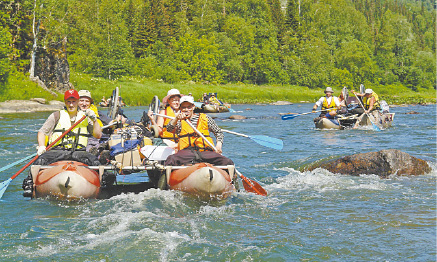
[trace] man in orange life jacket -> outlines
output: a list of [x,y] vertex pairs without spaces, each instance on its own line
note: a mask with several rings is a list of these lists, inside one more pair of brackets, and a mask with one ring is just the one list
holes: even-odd
[[[194,110],[195,106],[193,97],[189,96],[183,96],[180,101],[180,112],[176,114],[175,118],[171,120],[166,129],[171,132],[175,130],[179,137],[178,148],[178,153],[171,155],[166,160],[165,165],[176,166],[206,162],[215,165],[233,165],[233,161],[228,158],[221,155],[224,135],[213,119],[205,114],[194,114]],[[202,137],[198,135],[195,131],[186,121],[190,121],[193,126],[212,144],[214,144],[210,134],[212,132],[216,138],[217,142],[215,146],[217,151],[215,152]]]
[[[98,124],[96,114],[90,109],[83,111],[78,110],[79,98],[79,93],[72,89],[65,92],[64,97],[65,106],[62,110],[52,113],[43,125],[38,132],[37,139],[38,143],[37,150],[39,157],[34,163],[34,165],[47,165],[58,161],[67,160],[79,161],[88,165],[101,165],[97,157],[85,151],[88,141],[88,137],[93,136],[99,140],[102,134],[100,125]],[[84,116],[88,117],[85,119],[54,145],[52,150],[46,152],[46,146],[54,141],[59,137],[77,121]],[[24,196],[32,196],[33,183],[31,174],[23,181]],[[48,141],[45,140],[48,136]]]

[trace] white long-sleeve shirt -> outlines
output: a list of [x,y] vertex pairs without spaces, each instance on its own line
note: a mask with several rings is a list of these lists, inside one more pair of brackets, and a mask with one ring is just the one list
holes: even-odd
[[327,99],[328,106],[329,105],[331,104],[331,100],[334,99],[335,104],[338,108],[340,105],[340,100],[339,102],[338,97],[332,96],[328,98],[325,96],[321,97],[316,103],[317,107],[322,106],[325,98]]

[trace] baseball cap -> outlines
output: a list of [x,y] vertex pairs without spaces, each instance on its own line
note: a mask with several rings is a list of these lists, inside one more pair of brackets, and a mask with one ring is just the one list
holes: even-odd
[[185,103],[183,102],[188,102],[194,105],[194,98],[191,96],[183,96],[180,100],[180,104]]
[[90,91],[86,90],[80,90],[78,93],[79,97],[87,97],[92,101],[94,100],[92,99]]
[[77,91],[73,89],[69,89],[71,90],[67,90],[64,94],[64,100],[66,100],[70,98],[74,98],[78,100],[80,96],[79,95]]

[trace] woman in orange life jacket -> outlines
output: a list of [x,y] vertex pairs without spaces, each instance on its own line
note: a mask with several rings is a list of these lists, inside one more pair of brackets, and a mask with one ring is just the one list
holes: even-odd
[[324,92],[326,95],[322,97],[314,104],[313,108],[313,112],[315,112],[318,107],[322,105],[322,111],[319,117],[323,117],[331,119],[334,119],[337,114],[337,110],[341,109],[340,108],[340,102],[337,97],[335,97],[332,95],[334,92],[331,87],[327,87]]
[[[176,118],[172,119],[167,126],[168,131],[172,132],[173,130],[179,136],[178,149],[177,153],[168,157],[164,165],[176,166],[206,162],[215,165],[233,165],[233,161],[228,158],[221,155],[224,135],[222,131],[217,125],[213,119],[207,115],[202,113],[198,114],[194,114],[194,110],[195,106],[193,97],[189,96],[183,96],[180,101],[180,112],[176,114]],[[216,147],[216,153],[213,150],[203,138],[197,134],[193,128],[186,121],[190,121],[193,126],[213,145],[213,141],[210,135],[211,131],[217,139]]]
[[[152,125],[154,125],[158,127],[160,137],[164,140],[162,141],[174,149],[178,148],[177,147],[178,137],[174,132],[169,132],[166,127],[170,120],[170,119],[159,116],[154,120],[152,111],[149,111],[148,114]],[[168,116],[175,117],[177,112],[179,112],[180,99],[183,95],[176,89],[171,89],[163,99],[163,104],[165,105],[165,109],[160,110],[159,114]]]

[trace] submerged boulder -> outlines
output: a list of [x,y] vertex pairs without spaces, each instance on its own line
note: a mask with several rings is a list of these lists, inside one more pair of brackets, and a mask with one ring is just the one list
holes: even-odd
[[381,177],[386,177],[393,174],[400,175],[422,175],[431,172],[431,168],[427,162],[421,159],[419,159],[399,150],[391,149],[374,152],[364,153],[347,156],[337,159],[319,163],[315,163],[306,169],[311,171],[317,168],[322,168],[334,173],[353,175],[368,174],[375,174]]
[[241,120],[248,119],[244,116],[240,115],[232,115],[228,118],[231,119],[237,120]]
[[271,103],[271,105],[290,105],[294,104],[288,101],[279,101]]

